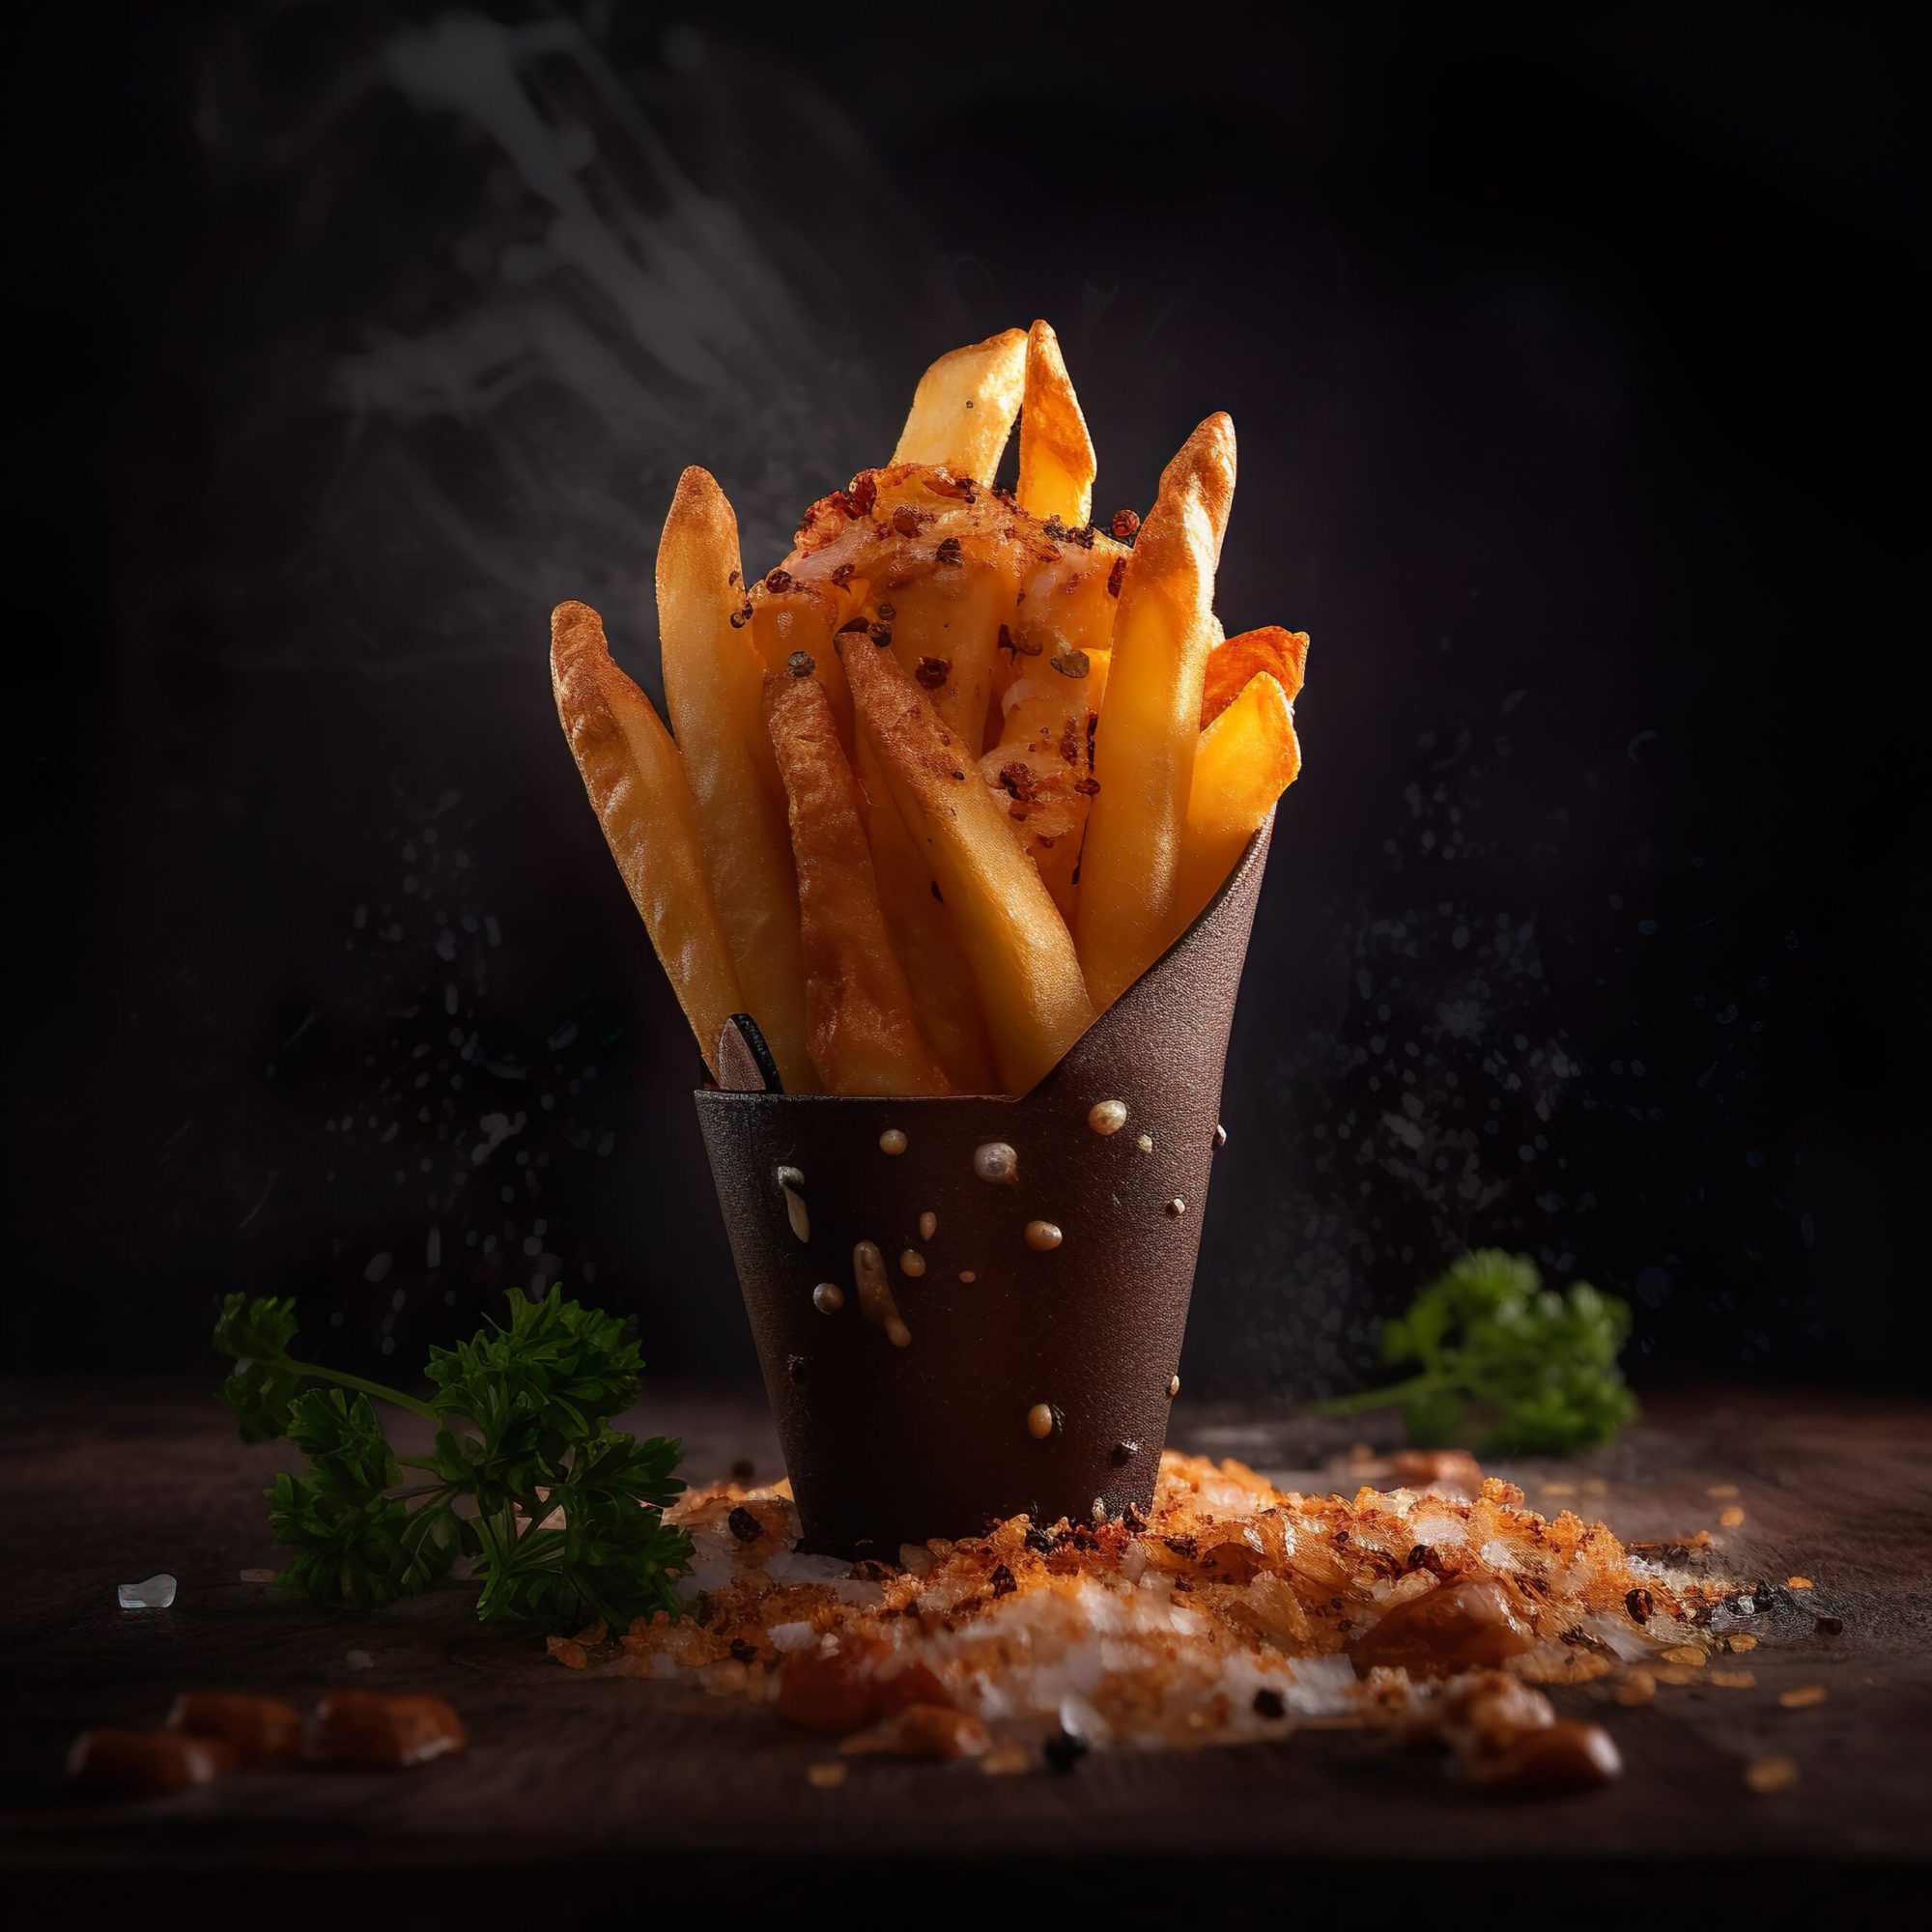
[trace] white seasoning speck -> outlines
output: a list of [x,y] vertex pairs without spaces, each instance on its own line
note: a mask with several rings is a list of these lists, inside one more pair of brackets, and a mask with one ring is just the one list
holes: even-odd
[[1136,1144],[1141,1151],[1150,1153],[1153,1151],[1154,1145],[1153,1137],[1148,1133],[1142,1133],[1137,1138]]
[[1127,1122],[1128,1111],[1124,1103],[1118,1099],[1103,1099],[1094,1104],[1087,1117],[1090,1128],[1097,1135],[1110,1136],[1118,1131]]

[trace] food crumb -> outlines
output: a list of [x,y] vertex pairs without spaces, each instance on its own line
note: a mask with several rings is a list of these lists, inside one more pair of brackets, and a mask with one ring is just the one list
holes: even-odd
[[1720,1514],[1719,1520],[1721,1527],[1734,1528],[1742,1525],[1746,1519],[1745,1512],[1742,1507],[1734,1505],[1724,1509]]
[[843,1761],[831,1760],[814,1762],[808,1769],[807,1775],[809,1782],[815,1787],[823,1789],[837,1788],[845,1782],[849,1774],[849,1765]]
[[1800,1775],[1796,1762],[1788,1756],[1775,1755],[1753,1761],[1745,1770],[1745,1780],[1749,1789],[1760,1794],[1770,1794],[1788,1789],[1798,1783]]
[[1791,1688],[1779,1693],[1778,1702],[1783,1708],[1795,1710],[1813,1707],[1827,1701],[1828,1692],[1824,1686],[1814,1684]]
[[1812,1580],[1806,1577],[1794,1575],[1786,1578],[1785,1588],[1796,1591],[1809,1590],[1814,1587]]
[[1702,1667],[1706,1661],[1704,1652],[1693,1645],[1679,1645],[1660,1652],[1661,1660],[1666,1663],[1685,1666],[1693,1669]]
[[1747,1690],[1754,1688],[1757,1682],[1756,1673],[1747,1669],[1713,1669],[1708,1673],[1707,1682],[1718,1688]]
[[1705,1492],[1706,1496],[1715,1500],[1722,1500],[1733,1499],[1739,1496],[1740,1491],[1737,1485],[1725,1483],[1709,1486]]

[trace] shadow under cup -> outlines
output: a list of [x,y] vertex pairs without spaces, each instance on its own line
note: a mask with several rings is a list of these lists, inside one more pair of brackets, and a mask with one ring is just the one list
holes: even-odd
[[[1022,1511],[1040,1523],[1147,1506],[1152,1497],[1198,1257],[1229,1034],[1273,822],[1268,821],[1197,921],[1026,1096],[886,1099],[700,1089],[696,1106],[808,1548],[850,1557],[895,1557],[901,1543],[971,1535]],[[905,1346],[863,1313],[854,1249],[867,1241],[880,1251]],[[1009,1183],[980,1179],[975,1151],[997,1142],[1017,1156]],[[1104,1135],[1089,1122],[1096,1103],[1122,1103],[1125,1123]],[[1037,1221],[1062,1230],[1059,1246],[1037,1248],[1027,1232]],[[833,1283],[843,1305],[823,1313],[813,1289]]]

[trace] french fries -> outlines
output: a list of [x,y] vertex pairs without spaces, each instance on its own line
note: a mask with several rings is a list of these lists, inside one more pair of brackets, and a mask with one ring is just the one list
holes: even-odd
[[719,1035],[729,1016],[745,1009],[726,935],[712,896],[699,847],[696,810],[677,748],[647,698],[611,660],[599,613],[580,602],[565,602],[553,612],[551,659],[554,694],[564,731],[611,851],[715,1077]]
[[1043,521],[1052,518],[1074,527],[1088,524],[1097,465],[1094,446],[1052,328],[1042,321],[1036,321],[1027,335],[1017,495],[1021,506]]
[[[1165,470],[1145,525],[1126,512],[1094,526],[1094,447],[1053,329],[1040,321],[940,356],[923,374],[895,455],[808,507],[789,554],[762,576],[743,577],[731,505],[704,469],[686,470],[667,522],[656,569],[666,696],[676,742],[610,658],[595,612],[568,604],[555,613],[553,659],[559,712],[607,837],[708,1061],[728,1014],[749,1010],[764,1030],[788,1091],[909,1095],[1027,1091],[1200,914],[1300,767],[1292,708],[1304,675],[1308,636],[1269,626],[1226,639],[1213,610],[1214,578],[1235,487],[1235,437],[1225,414],[1202,422]],[[1016,493],[992,481],[1016,419],[1020,430]]]
[[890,653],[862,637],[840,634],[840,647],[860,724],[872,736],[909,825],[915,824],[980,990],[1001,1079],[1009,1093],[1025,1094],[1048,1072],[1094,1017],[1071,938],[1046,888],[978,773],[977,761]]
[[922,1030],[956,1092],[979,1094],[997,1092],[997,1077],[977,985],[923,852],[903,822],[871,737],[860,731],[856,742],[862,813],[893,948],[906,974]]
[[1094,733],[1105,688],[1110,652],[1098,650],[1026,660],[1023,672],[1008,689],[1002,741],[980,758],[981,776],[1002,799],[1009,821],[1069,926],[1074,919],[1075,878],[1094,782],[1092,773]]
[[693,466],[681,476],[658,550],[656,582],[665,696],[696,809],[700,850],[745,999],[759,1024],[788,1091],[811,1091],[813,1065],[806,1037],[806,985],[800,935],[800,899],[786,830],[785,806],[761,715],[762,667],[742,626],[731,623],[743,603],[737,525],[729,503],[709,472]]
[[1105,719],[1096,735],[1094,776],[1099,785],[1090,809],[1082,865],[1077,927],[1081,961],[1095,1008],[1103,1011],[1156,957],[1175,904],[1180,839],[1190,794],[1212,615],[1213,581],[1235,487],[1235,439],[1230,418],[1219,413],[1201,424],[1163,472],[1155,506],[1141,530],[1121,589]]
[[1025,380],[1028,337],[1021,330],[1009,329],[975,345],[951,352],[931,364],[922,378],[893,462],[937,466],[976,482],[990,483],[1020,408]]
[[891,943],[861,816],[858,786],[840,743],[831,702],[808,661],[794,670],[769,675],[763,688],[766,724],[788,798],[808,982],[808,1013],[812,1063],[828,1091],[836,1094],[899,1095],[950,1092],[947,1076],[920,1030],[907,979]]
[[1161,952],[1192,923],[1233,868],[1244,847],[1299,772],[1300,756],[1288,690],[1268,671],[1258,672],[1200,737],[1169,920],[1156,940]]
[[1200,724],[1204,732],[1239,695],[1252,677],[1264,671],[1276,678],[1291,705],[1302,688],[1309,639],[1306,633],[1293,633],[1270,626],[1241,634],[1210,648],[1206,668]]

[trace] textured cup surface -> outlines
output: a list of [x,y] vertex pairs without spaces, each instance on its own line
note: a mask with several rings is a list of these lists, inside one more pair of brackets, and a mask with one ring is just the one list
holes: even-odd
[[[1272,822],[1259,831],[1219,894],[1171,950],[1109,1009],[1036,1090],[1023,1097],[851,1098],[702,1090],[695,1097],[807,1544],[838,1554],[895,1556],[901,1543],[968,1535],[1022,1510],[1038,1521],[1087,1519],[1096,1499],[1109,1515],[1151,1502],[1181,1346],[1206,1206],[1227,1044]],[[866,1315],[854,1249],[876,1245],[906,1344]],[[992,1143],[1014,1150],[1014,1179],[989,1181],[976,1171],[975,1151]],[[1110,1099],[1125,1106],[1125,1123],[1104,1135],[1089,1123],[1093,1108]],[[1037,1221],[1060,1230],[1058,1246],[1037,1245]]]

